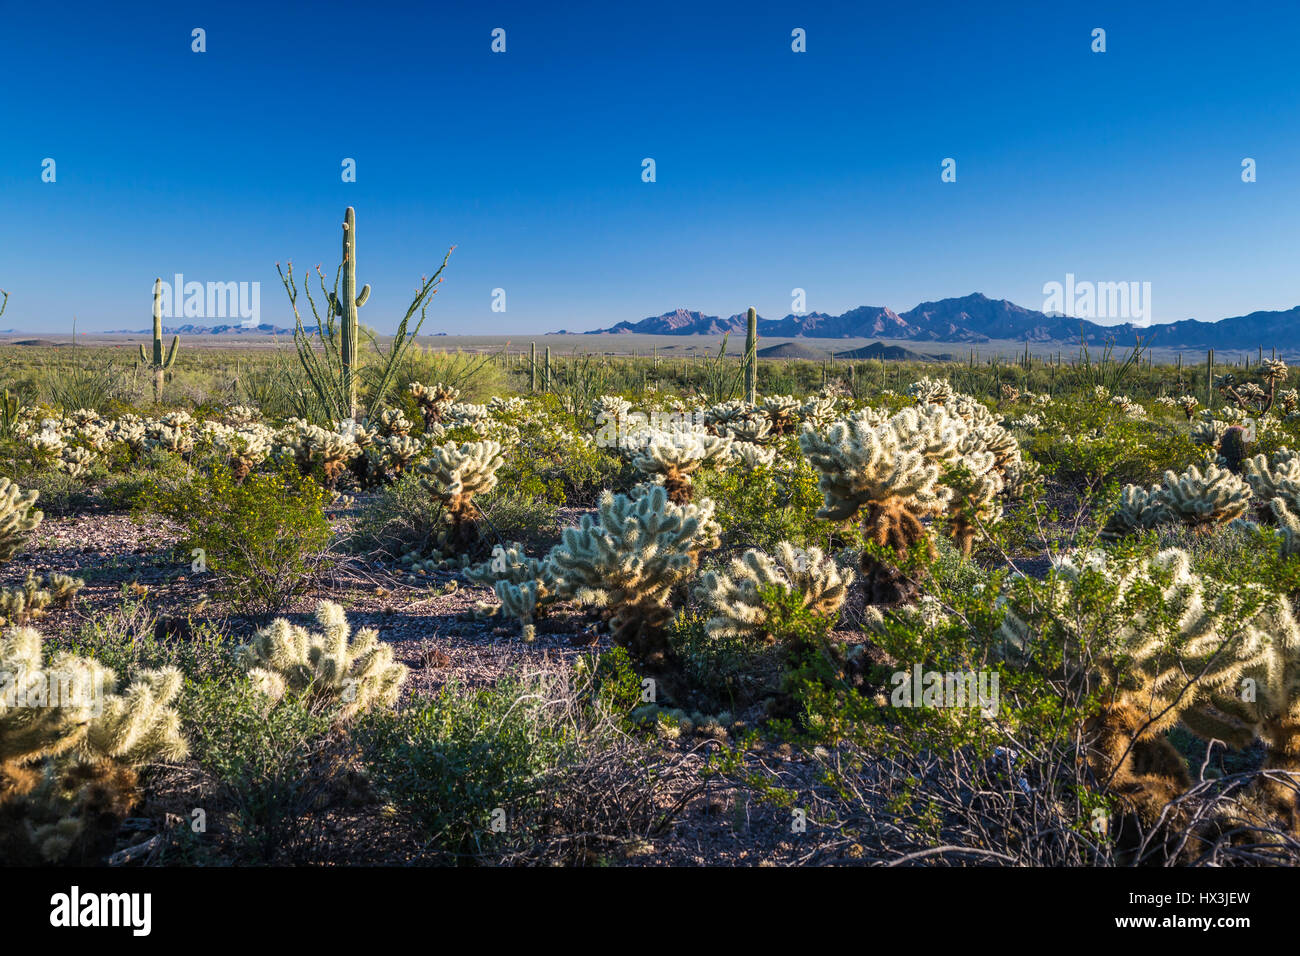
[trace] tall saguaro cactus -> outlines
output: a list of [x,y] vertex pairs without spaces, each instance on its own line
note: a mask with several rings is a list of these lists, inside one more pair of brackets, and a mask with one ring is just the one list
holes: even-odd
[[174,365],[179,345],[179,335],[174,335],[169,349],[164,353],[162,337],[161,279],[156,277],[153,295],[153,321],[152,354],[147,354],[143,344],[138,345],[141,363],[152,369],[154,378],[154,404],[160,403],[166,373]]
[[756,403],[756,388],[757,348],[758,335],[757,330],[757,317],[755,308],[749,307],[747,314],[747,327],[744,378],[746,401],[752,405]]
[[357,396],[357,378],[356,374],[358,326],[358,310],[369,298],[370,286],[365,284],[358,295],[356,291],[356,239],[355,214],[353,206],[346,209],[343,231],[341,291],[339,295],[330,294],[330,306],[341,320],[340,339],[340,352],[343,390],[345,395],[349,418],[356,418]]

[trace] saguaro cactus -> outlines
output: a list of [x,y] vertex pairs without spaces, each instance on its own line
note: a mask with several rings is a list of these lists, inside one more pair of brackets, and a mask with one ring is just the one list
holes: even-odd
[[[143,343],[138,347],[141,363],[152,369],[154,378],[154,403],[160,402],[166,373],[173,366],[179,347],[179,335],[174,335],[169,349],[164,353],[162,337],[161,279],[156,277],[153,295],[153,321],[152,354],[147,354]],[[176,290],[176,294],[180,295],[180,290]]]
[[747,327],[744,377],[746,400],[751,405],[756,404],[756,379],[757,357],[757,317],[755,308],[749,307],[747,314]]
[[364,285],[358,295],[356,291],[356,239],[355,214],[353,206],[346,208],[343,232],[341,291],[339,295],[330,294],[330,307],[341,320],[340,339],[340,353],[343,389],[350,418],[356,418],[357,396],[357,380],[356,371],[358,328],[358,310],[369,299],[370,285]]

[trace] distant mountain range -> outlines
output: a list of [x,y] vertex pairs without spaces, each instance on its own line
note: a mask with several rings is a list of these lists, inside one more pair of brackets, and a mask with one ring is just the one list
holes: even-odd
[[[1211,322],[1189,319],[1171,323],[1136,326],[1132,324],[1103,325],[1084,319],[1052,315],[976,293],[967,296],[922,303],[907,312],[896,313],[887,307],[861,306],[839,315],[815,312],[775,319],[758,318],[759,335],[769,337],[842,338],[884,338],[925,342],[978,344],[992,340],[1011,340],[1035,343],[1096,344],[1113,340],[1119,344],[1131,343],[1138,334],[1148,344],[1162,348],[1217,349],[1248,349],[1258,347],[1300,349],[1300,306],[1284,311],[1261,311]],[[634,322],[623,322],[588,334],[716,335],[731,332],[745,333],[746,317],[742,312],[725,318],[680,309]]]
[[[240,324],[230,325],[226,324],[211,326],[188,324],[177,326],[163,326],[163,335],[216,335],[247,334],[292,335],[293,329],[284,328],[265,323],[250,327]],[[137,330],[112,330],[103,334],[123,334],[152,336],[152,328]]]

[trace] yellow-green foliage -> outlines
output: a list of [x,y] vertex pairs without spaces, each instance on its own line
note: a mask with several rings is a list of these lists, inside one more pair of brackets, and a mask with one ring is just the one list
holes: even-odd
[[43,513],[34,508],[39,493],[34,490],[24,491],[7,478],[0,477],[0,562],[9,560],[24,547],[27,533],[38,527],[43,518]]
[[353,638],[343,609],[333,602],[323,601],[319,605],[315,617],[322,631],[313,633],[280,617],[255,634],[250,644],[240,649],[242,662],[262,690],[277,700],[288,691],[306,695],[325,706],[337,707],[342,718],[380,706],[390,706],[396,702],[407,674],[406,666],[394,662],[392,647],[379,641],[377,630],[363,627]]
[[727,573],[711,571],[703,575],[696,594],[713,612],[705,627],[713,637],[773,638],[767,629],[769,609],[761,592],[774,586],[797,596],[802,607],[821,617],[835,618],[854,579],[852,570],[841,570],[819,548],[799,549],[787,542],[779,542],[775,557],[753,549],[732,561]]

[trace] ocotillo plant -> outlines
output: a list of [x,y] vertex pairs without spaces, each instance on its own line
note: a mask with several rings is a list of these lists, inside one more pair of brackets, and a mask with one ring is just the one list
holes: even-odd
[[746,401],[752,405],[756,403],[757,333],[757,317],[755,308],[749,307],[747,314],[747,328],[745,361],[745,387]]
[[1,317],[7,306],[7,300],[10,294],[3,290],[0,290],[0,296],[4,297],[0,301],[0,315]]
[[162,337],[161,278],[156,278],[153,294],[153,321],[152,354],[147,354],[143,343],[139,347],[140,362],[153,371],[154,381],[154,404],[160,403],[166,373],[173,365],[179,348],[179,335],[174,335],[170,348],[164,353]]
[[[358,408],[358,381],[361,368],[358,350],[359,321],[356,313],[369,297],[369,284],[356,293],[356,229],[354,208],[348,207],[345,213],[342,263],[337,272],[333,291],[326,289],[324,272],[317,268],[321,292],[327,302],[325,317],[320,315],[308,281],[303,285],[317,326],[314,336],[306,331],[296,304],[298,293],[291,262],[284,270],[277,266],[294,312],[296,324],[294,336],[300,362],[319,401],[319,413],[324,420],[356,419]],[[428,307],[452,251],[452,246],[436,273],[425,278],[398,326],[389,351],[384,354],[372,332],[364,330],[381,359],[368,381],[370,385],[366,410],[368,418],[374,418],[381,410],[404,357],[426,318]],[[418,310],[419,318],[412,330],[407,328]]]

